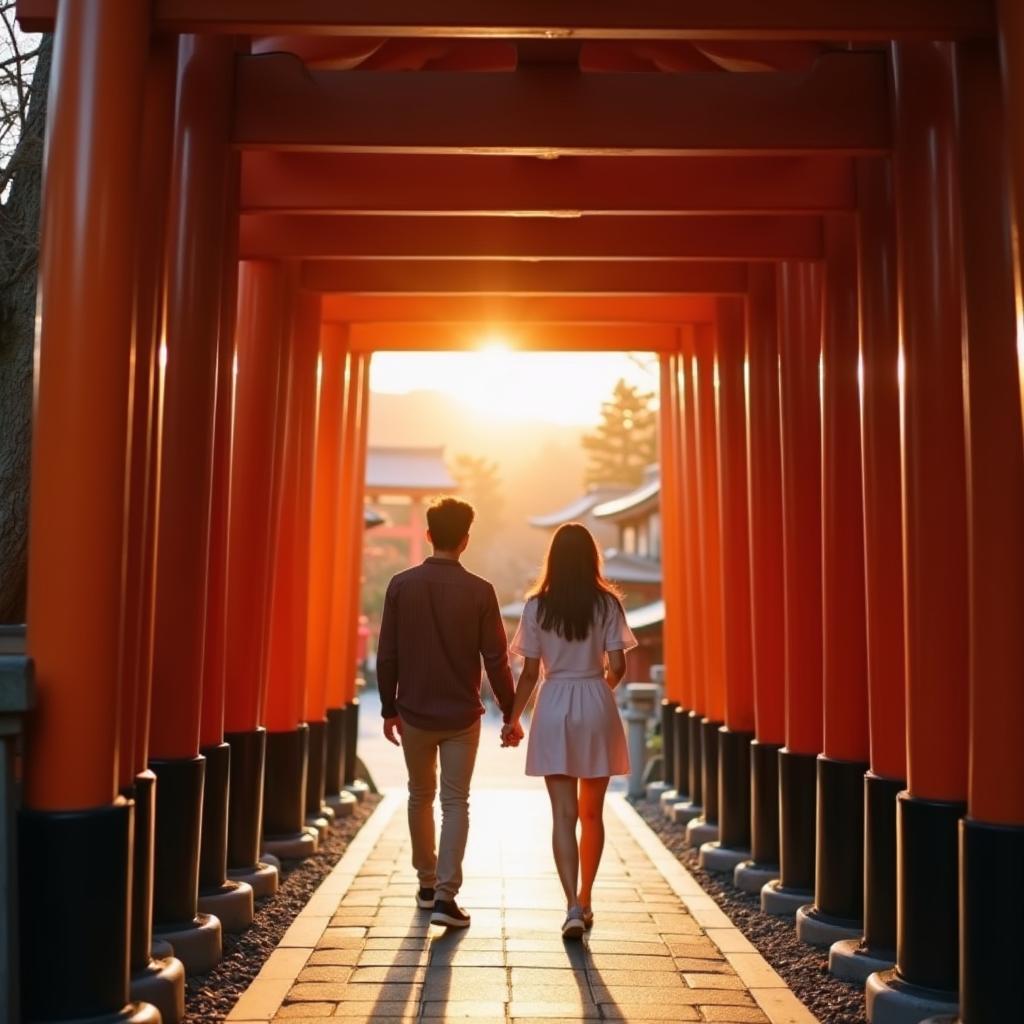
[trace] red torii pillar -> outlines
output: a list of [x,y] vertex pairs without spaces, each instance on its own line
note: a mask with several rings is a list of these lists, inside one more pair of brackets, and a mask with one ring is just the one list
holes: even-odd
[[127,521],[125,544],[125,585],[121,663],[123,695],[121,716],[120,791],[136,801],[132,872],[131,996],[157,1006],[166,1024],[173,1024],[184,1016],[184,967],[161,942],[155,951],[152,931],[156,778],[148,766],[155,582],[156,501],[158,496],[163,386],[162,358],[166,231],[174,119],[178,38],[159,35],[151,39],[147,71],[140,168],[140,194],[137,233],[134,328]]
[[184,35],[180,37],[174,158],[172,166],[167,267],[166,364],[157,555],[150,763],[157,778],[154,920],[156,933],[170,942],[190,973],[203,973],[221,958],[221,925],[216,916],[198,913],[197,899],[205,759],[199,753],[208,563],[218,339],[220,335],[228,189],[230,102],[234,48],[230,39]]
[[852,215],[835,214],[825,218],[825,308],[821,369],[822,465],[823,751],[817,762],[817,848],[814,904],[797,910],[797,936],[812,945],[828,948],[836,941],[860,937],[862,932],[863,894],[863,780],[869,757],[859,390],[859,301],[856,221]]
[[970,644],[968,808],[959,833],[960,910],[960,1018],[963,1024],[986,1024],[1021,1016],[1021,1000],[1018,979],[1024,952],[1024,687],[1024,425],[1021,403],[1022,366],[1014,278],[1011,195],[1006,159],[1008,127],[994,43],[979,41],[959,43],[955,47],[963,243],[966,335],[966,407]]
[[[697,370],[696,343],[697,325],[687,325],[681,332],[681,356],[679,360],[676,391],[680,408],[679,416],[681,468],[680,479],[680,514],[683,524],[684,593],[688,635],[693,641],[689,646],[688,666],[690,682],[688,697],[690,709],[677,717],[677,737],[686,729],[685,745],[688,756],[685,768],[687,779],[684,791],[689,799],[668,803],[666,812],[674,822],[685,824],[703,814],[703,750],[702,723],[707,705],[707,658],[704,617],[705,599],[701,584],[700,560],[702,543],[700,530],[697,419],[695,402]],[[680,784],[684,766],[678,766]]]
[[317,832],[306,828],[305,813],[310,733],[305,720],[306,692],[307,626],[312,485],[317,423],[317,363],[319,348],[320,296],[295,289],[292,293],[288,360],[289,364],[285,419],[281,448],[281,482],[277,508],[278,520],[272,580],[271,612],[266,713],[267,749],[264,795],[264,848],[275,855],[292,858],[310,855],[317,847]]
[[63,5],[56,24],[44,170],[40,271],[40,319],[30,507],[27,650],[35,665],[38,707],[29,720],[24,771],[24,804],[18,826],[21,891],[32,894],[31,909],[20,917],[20,990],[24,1019],[51,1020],[97,1016],[156,1023],[160,1014],[151,1004],[129,1004],[132,802],[118,794],[121,623],[126,471],[140,152],[150,26],[147,7],[129,0]]
[[708,870],[732,873],[737,865],[750,857],[750,747],[754,730],[754,709],[751,631],[751,594],[748,507],[748,471],[745,396],[747,329],[745,301],[740,298],[721,298],[716,303],[717,345],[715,411],[717,430],[717,455],[723,619],[724,723],[718,734],[718,765],[719,839],[700,847],[700,864]]
[[[328,777],[328,663],[331,604],[335,545],[338,540],[339,487],[345,407],[344,402],[345,370],[347,362],[347,331],[344,325],[323,323],[320,330],[320,352],[316,455],[312,502],[307,653],[306,719],[310,730],[310,756],[306,795],[307,822],[320,819],[333,820],[335,813],[333,803],[351,809],[351,803],[326,802]],[[330,774],[331,796],[337,792],[334,772]],[[338,757],[336,744],[330,744],[332,756]]]
[[683,695],[687,681],[685,677],[685,608],[681,599],[684,565],[680,551],[680,517],[679,480],[681,461],[679,454],[679,412],[677,388],[677,371],[678,353],[668,352],[660,354],[659,434],[662,508],[670,514],[662,514],[662,533],[663,597],[665,609],[664,656],[665,693],[661,703],[662,781],[647,786],[647,799],[675,800],[680,798],[679,781],[679,762],[685,759],[685,748],[681,749],[675,727],[679,710],[685,702]]
[[779,880],[767,883],[762,890],[762,910],[781,916],[792,915],[813,897],[815,873],[816,762],[822,746],[821,456],[819,381],[822,318],[821,267],[810,263],[781,263],[779,270],[780,407],[784,546],[786,746],[779,752]]
[[718,326],[711,324],[698,324],[695,330],[695,349],[693,385],[695,413],[700,556],[706,701],[701,727],[701,781],[704,813],[687,824],[687,844],[696,847],[718,838],[719,804],[718,795],[719,730],[724,723],[725,714],[721,534],[719,507],[716,412]]
[[950,1010],[956,1002],[958,950],[957,830],[967,792],[968,579],[963,407],[961,274],[952,53],[949,44],[903,43],[892,45],[895,108],[895,163],[899,251],[903,488],[907,693],[907,789],[898,800],[897,960],[895,970],[870,975],[866,989],[868,1017],[877,1024]]
[[896,799],[906,784],[905,701],[893,696],[905,692],[899,388],[899,333],[896,288],[896,246],[891,167],[887,159],[863,159],[858,166],[860,309],[860,401],[863,508],[870,769],[864,776],[864,937],[839,941],[830,948],[830,972],[843,979],[863,982],[870,973],[893,966],[896,946]]
[[751,745],[751,860],[735,866],[734,885],[748,892],[759,892],[765,884],[779,877],[779,806],[778,753],[785,741],[783,536],[779,412],[779,359],[776,267],[771,263],[749,266],[746,404],[749,471],[748,491],[750,544],[752,665],[754,689],[755,738]]
[[266,748],[264,717],[276,507],[280,481],[275,478],[275,449],[285,402],[287,272],[281,263],[266,261],[242,261],[239,270],[237,325],[237,366],[233,446],[231,460],[231,495],[227,542],[227,602],[225,622],[225,739],[231,748],[227,852],[228,876],[249,883],[258,897],[274,894],[278,884],[278,869],[260,861]]

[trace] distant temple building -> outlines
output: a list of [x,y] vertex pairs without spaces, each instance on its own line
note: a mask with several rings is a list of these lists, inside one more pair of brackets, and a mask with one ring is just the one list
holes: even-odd
[[378,516],[382,521],[374,530],[373,544],[389,543],[400,549],[406,565],[418,564],[425,557],[425,504],[439,494],[450,493],[459,489],[444,463],[444,447],[370,447],[367,451],[365,495],[367,513]]
[[[564,523],[578,521],[592,531],[603,550],[605,576],[622,590],[628,623],[638,638],[639,646],[630,656],[629,678],[633,680],[649,678],[651,665],[663,663],[662,635],[664,604],[662,597],[660,482],[658,466],[648,467],[641,485],[633,489],[617,486],[596,487],[557,512],[529,517],[532,526],[553,531]],[[524,603],[518,600],[504,606],[501,613],[509,623],[518,622]]]

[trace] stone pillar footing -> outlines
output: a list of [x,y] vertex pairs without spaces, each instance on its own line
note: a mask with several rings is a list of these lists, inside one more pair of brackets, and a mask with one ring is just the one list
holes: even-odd
[[648,783],[645,790],[645,799],[649,802],[654,802],[659,800],[663,794],[670,791],[671,787],[664,781],[657,781]]
[[863,939],[847,939],[835,942],[831,947],[829,954],[829,972],[837,979],[863,985],[871,974],[892,969],[895,962],[895,950],[872,950],[865,945]]
[[213,891],[200,891],[198,906],[201,913],[215,915],[221,922],[223,930],[234,934],[242,931],[252,923],[254,915],[254,892],[251,886],[243,881],[229,880]]
[[865,985],[866,1015],[870,1024],[919,1024],[923,1019],[934,1016],[956,1015],[958,1007],[954,994],[913,985],[901,979],[894,969],[870,975]]
[[662,812],[667,818],[671,818],[671,811],[674,804],[679,798],[677,792],[674,788],[669,788],[659,795],[659,804]]
[[862,935],[863,927],[862,922],[846,919],[836,918],[824,913],[814,905],[807,905],[799,908],[796,913],[796,933],[800,941],[817,948],[828,949],[836,942],[844,940],[859,940]]
[[228,869],[229,880],[246,884],[251,888],[254,899],[260,899],[272,895],[277,892],[279,881],[279,872],[277,867],[267,863],[259,862],[251,868],[244,868]]
[[331,808],[334,814],[336,820],[352,815],[354,807],[358,801],[353,794],[346,792],[339,792],[337,793],[329,793],[325,799],[327,806]]
[[674,824],[687,826],[692,820],[703,817],[704,809],[701,804],[696,804],[691,801],[682,801],[671,804],[668,815]]
[[702,845],[699,851],[699,863],[701,867],[710,872],[732,875],[739,864],[748,860],[750,856],[750,851],[731,848],[724,846],[719,842],[710,842]]
[[705,844],[717,842],[719,834],[718,823],[708,822],[703,816],[692,820],[686,825],[686,845],[697,850]]
[[216,916],[208,914],[197,914],[193,921],[174,924],[161,924],[154,927],[155,936],[163,939],[171,944],[177,957],[183,964],[188,975],[201,974],[206,973],[220,961],[222,953],[222,930],[220,921]]
[[790,889],[782,886],[781,881],[777,879],[766,884],[761,891],[761,906],[762,912],[781,917],[794,917],[799,908],[810,903],[813,899],[813,893],[809,890]]
[[267,854],[273,855],[279,861],[304,859],[317,851],[318,843],[315,832],[303,830],[292,834],[284,836],[265,836],[263,844],[264,848],[264,861]]
[[163,1024],[178,1024],[185,1016],[185,968],[181,961],[176,958],[171,957],[163,959],[154,959],[142,969],[132,973],[129,980],[130,997],[133,1001],[147,1003],[159,1010]]
[[360,779],[356,779],[352,782],[344,785],[344,791],[349,793],[355,797],[358,802],[363,802],[370,791],[367,783]]
[[166,959],[175,955],[171,944],[165,940],[153,937],[151,944],[151,959],[155,960]]
[[330,826],[330,823],[326,817],[309,815],[305,819],[305,828],[314,830],[317,834],[318,841],[322,841],[326,836]]
[[760,864],[753,860],[747,860],[735,866],[733,877],[733,883],[736,888],[749,893],[760,893],[766,884],[778,879],[780,870],[778,864]]

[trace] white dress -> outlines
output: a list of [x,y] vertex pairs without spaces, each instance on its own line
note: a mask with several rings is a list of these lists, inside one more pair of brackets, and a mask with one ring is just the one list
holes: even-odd
[[530,725],[525,774],[535,776],[558,774],[579,778],[593,778],[629,774],[628,748],[620,715],[612,693],[603,676],[605,651],[626,651],[638,646],[618,601],[609,601],[606,611],[583,640],[570,641],[540,626],[537,597],[529,598],[509,649],[523,657],[540,658],[542,677]]

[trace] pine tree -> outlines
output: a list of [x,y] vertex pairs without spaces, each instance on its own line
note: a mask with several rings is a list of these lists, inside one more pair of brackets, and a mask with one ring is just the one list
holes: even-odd
[[583,437],[582,444],[589,456],[585,480],[587,484],[616,484],[638,485],[642,480],[644,468],[657,459],[657,417],[652,407],[653,393],[643,392],[623,379],[619,379],[609,400],[602,404],[602,419],[593,432]]

